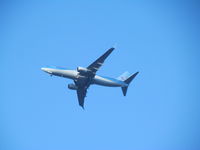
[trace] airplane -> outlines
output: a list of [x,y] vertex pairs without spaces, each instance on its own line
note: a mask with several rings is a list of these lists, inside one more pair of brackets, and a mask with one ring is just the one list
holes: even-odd
[[79,104],[84,110],[84,100],[86,96],[87,92],[87,89],[93,84],[104,86],[113,87],[121,87],[124,96],[126,96],[127,90],[129,85],[139,72],[137,72],[131,75],[127,75],[130,73],[126,72],[122,74],[122,75],[117,78],[113,78],[96,75],[96,73],[100,68],[103,64],[107,57],[112,53],[115,48],[110,48],[101,56],[95,61],[86,68],[82,67],[77,67],[76,70],[69,70],[65,68],[57,67],[45,67],[41,68],[41,70],[51,75],[72,79],[75,83],[68,84],[68,88],[72,90],[76,90]]

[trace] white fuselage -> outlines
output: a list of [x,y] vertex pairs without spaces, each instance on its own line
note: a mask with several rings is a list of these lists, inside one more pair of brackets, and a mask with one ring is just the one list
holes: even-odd
[[[93,79],[92,80],[92,84],[103,85],[101,86],[117,87],[124,87],[128,85],[124,82],[123,81],[112,78],[104,77],[96,75],[95,75]],[[52,75],[58,76],[71,79],[74,80],[78,79],[79,75],[79,72],[75,70],[68,70],[62,69],[46,68],[40,68],[44,71]]]

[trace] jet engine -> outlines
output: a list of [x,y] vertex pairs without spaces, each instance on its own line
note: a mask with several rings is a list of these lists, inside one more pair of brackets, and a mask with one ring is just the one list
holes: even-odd
[[86,68],[81,67],[77,67],[77,71],[84,74],[90,73],[91,71]]
[[77,71],[80,72],[87,73],[88,71],[88,69],[86,68],[81,67],[77,67]]
[[79,88],[74,84],[68,84],[68,88],[72,90],[77,90]]

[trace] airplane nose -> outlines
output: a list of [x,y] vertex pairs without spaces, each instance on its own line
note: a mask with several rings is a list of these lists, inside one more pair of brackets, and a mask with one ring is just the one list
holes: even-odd
[[45,67],[41,68],[41,70],[47,73],[52,74],[52,71],[48,68],[43,68]]
[[46,71],[46,68],[41,68],[42,71]]
[[49,72],[48,68],[46,68],[42,67],[41,70],[45,72],[49,73]]

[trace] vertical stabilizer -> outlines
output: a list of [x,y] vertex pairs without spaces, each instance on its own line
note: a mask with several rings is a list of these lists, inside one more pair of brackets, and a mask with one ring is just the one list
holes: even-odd
[[118,80],[125,81],[130,75],[131,74],[127,71],[122,74],[117,78]]

